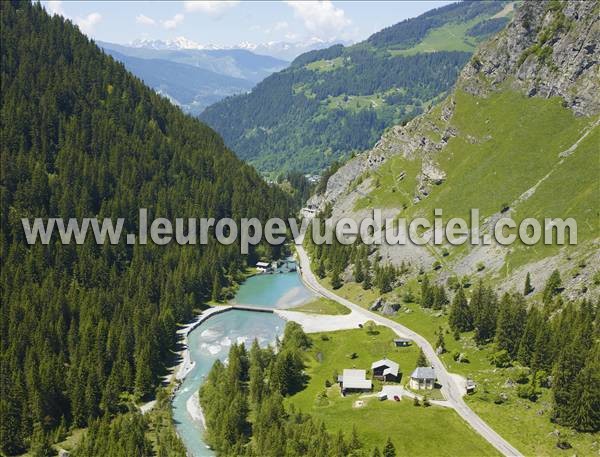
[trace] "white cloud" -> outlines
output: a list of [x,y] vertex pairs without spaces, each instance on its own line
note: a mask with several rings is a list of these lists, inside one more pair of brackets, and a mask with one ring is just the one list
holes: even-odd
[[293,9],[296,16],[302,19],[306,28],[313,33],[323,36],[330,36],[334,35],[350,25],[351,21],[345,14],[344,10],[340,8],[336,8],[330,0],[321,0],[317,1],[287,1],[286,3]]
[[184,19],[184,15],[182,14],[177,14],[172,18],[168,20],[161,21],[164,28],[169,29],[175,29]]
[[153,19],[143,14],[138,14],[140,15],[136,16],[136,23],[146,25],[155,25],[156,21]]
[[286,29],[290,26],[289,25],[286,21],[279,21],[281,22],[277,22],[273,27],[273,31],[278,31]]
[[57,0],[50,0],[50,1],[45,2],[47,11],[52,15],[60,15],[65,16],[64,9],[63,11],[62,4],[64,2]]
[[271,27],[262,27],[258,25],[253,25],[249,27],[250,32],[251,31],[257,31],[261,32],[265,34],[272,34],[272,33],[288,29],[289,25],[286,21],[281,21],[276,23]]
[[225,11],[237,5],[240,1],[184,1],[184,9],[189,12],[200,12],[212,15],[220,15]]
[[98,12],[94,12],[89,14],[83,18],[78,18],[74,21],[79,27],[83,33],[87,34],[91,34],[96,26],[102,19],[102,15]]

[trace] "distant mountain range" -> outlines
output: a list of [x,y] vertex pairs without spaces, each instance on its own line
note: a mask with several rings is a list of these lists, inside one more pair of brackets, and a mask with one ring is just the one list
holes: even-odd
[[443,97],[452,88],[461,69],[467,63],[478,44],[505,27],[512,12],[512,4],[508,2],[489,2],[465,1],[432,10],[418,17],[406,20],[384,29],[362,42],[351,46],[335,45],[325,49],[313,50],[297,57],[289,67],[266,78],[249,93],[227,98],[211,106],[201,114],[201,118],[220,133],[228,145],[242,158],[249,161],[264,173],[275,175],[286,171],[319,172],[335,161],[372,147],[386,128],[409,120]]
[[272,41],[261,43],[254,43],[245,41],[238,44],[232,45],[201,44],[182,36],[170,40],[153,40],[141,39],[135,40],[128,45],[129,47],[162,50],[180,50],[184,49],[205,50],[246,50],[258,54],[265,55],[288,61],[292,60],[301,54],[310,51],[326,48],[336,44],[343,44],[347,45],[351,43],[337,40],[333,41],[328,41],[315,37],[300,42]]
[[228,96],[248,92],[255,84],[271,74],[286,67],[288,62],[274,57],[256,54],[245,49],[210,49],[188,48],[195,44],[182,38],[175,41],[164,42],[160,41],[137,42],[129,46],[103,42],[97,42],[104,51],[123,63],[127,69],[137,76],[159,93],[167,97],[186,112],[197,115],[207,106]]

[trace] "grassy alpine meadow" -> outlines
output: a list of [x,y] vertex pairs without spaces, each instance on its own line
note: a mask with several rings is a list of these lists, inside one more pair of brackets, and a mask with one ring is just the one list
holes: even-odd
[[480,18],[461,23],[450,23],[438,28],[432,29],[422,41],[413,47],[406,49],[390,49],[390,54],[395,56],[398,55],[405,56],[417,54],[421,52],[452,51],[473,51],[477,45],[477,40],[473,37],[467,35],[465,32],[482,20]]
[[[389,328],[377,326],[371,334],[365,329],[348,330],[315,334],[311,335],[313,344],[306,358],[309,381],[305,389],[288,399],[288,403],[324,422],[328,429],[333,432],[340,430],[349,435],[354,426],[366,450],[376,446],[382,447],[388,437],[392,440],[399,455],[424,456],[493,456],[498,455],[494,449],[466,425],[453,410],[438,406],[414,406],[413,401],[407,397],[400,401],[380,401],[375,397],[382,384],[375,380],[373,392],[367,395],[353,394],[342,397],[334,378],[346,368],[370,369],[371,363],[386,356],[399,364],[402,375],[401,384],[405,383],[415,366],[418,354],[418,347],[395,348],[392,341],[395,335]],[[363,400],[363,406],[357,407],[356,400]]]
[[[394,157],[370,175],[373,180],[373,191],[357,201],[355,209],[372,207],[397,208],[407,220],[420,216],[432,218],[434,208],[443,208],[443,217],[446,221],[453,217],[470,220],[470,208],[478,208],[482,220],[508,208],[508,214],[518,225],[524,218],[534,218],[543,224],[544,217],[574,218],[577,222],[578,244],[600,236],[600,222],[596,213],[589,205],[589,198],[597,189],[597,172],[589,164],[597,160],[597,146],[600,141],[599,117],[578,117],[562,105],[561,99],[529,98],[512,90],[504,90],[480,99],[457,89],[454,96],[455,112],[449,123],[457,130],[457,136],[449,139],[448,144],[439,155],[437,166],[446,173],[442,184],[432,186],[429,197],[417,203],[412,202],[417,177],[421,169],[421,158],[409,159],[399,156]],[[528,263],[557,253],[561,247],[557,244],[528,246],[516,241],[507,252],[506,261],[511,270]],[[433,124],[439,124],[441,104],[424,116]],[[449,247],[457,256],[466,251],[467,246]],[[439,141],[439,133],[429,131],[428,135],[432,141]],[[527,197],[522,197],[530,189],[534,191]]]

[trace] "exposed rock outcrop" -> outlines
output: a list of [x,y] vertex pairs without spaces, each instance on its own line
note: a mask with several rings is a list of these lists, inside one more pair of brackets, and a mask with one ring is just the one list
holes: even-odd
[[512,86],[530,96],[552,97],[559,96],[565,100],[565,104],[579,115],[592,115],[600,112],[600,98],[597,93],[599,79],[600,33],[600,2],[594,1],[544,2],[538,1],[526,1],[516,11],[514,20],[497,36],[482,46],[463,70],[457,85],[466,91],[475,95],[482,96],[510,79]]

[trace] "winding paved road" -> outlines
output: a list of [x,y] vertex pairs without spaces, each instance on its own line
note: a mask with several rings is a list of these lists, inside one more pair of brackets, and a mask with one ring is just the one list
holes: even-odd
[[390,328],[400,336],[413,340],[423,351],[435,370],[439,382],[442,386],[441,390],[448,402],[469,425],[500,452],[506,456],[523,456],[520,452],[498,434],[467,405],[462,398],[464,387],[459,385],[453,376],[449,373],[429,342],[425,338],[406,327],[396,322],[369,311],[358,305],[344,298],[337,295],[320,284],[311,270],[309,257],[301,244],[296,244],[302,278],[306,285],[318,294],[338,302],[352,310],[379,324]]

